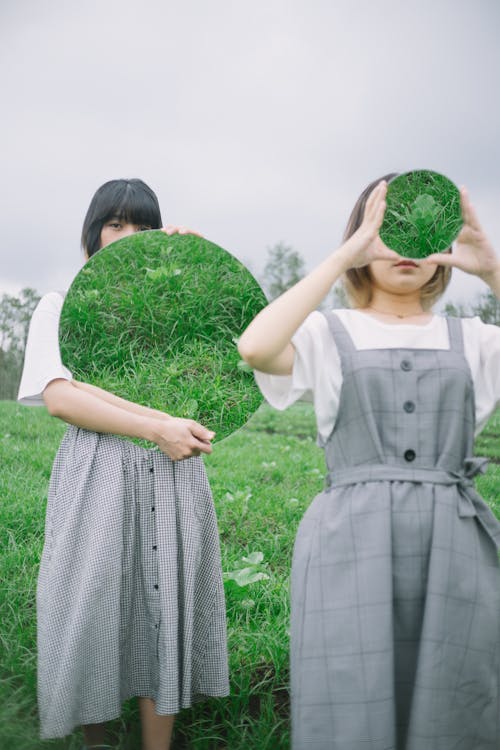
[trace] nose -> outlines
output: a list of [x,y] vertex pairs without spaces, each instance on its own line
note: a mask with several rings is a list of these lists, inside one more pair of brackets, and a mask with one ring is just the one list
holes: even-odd
[[133,235],[134,234],[139,231],[139,227],[135,225],[127,223],[123,226],[121,231],[120,233],[120,237],[122,238]]

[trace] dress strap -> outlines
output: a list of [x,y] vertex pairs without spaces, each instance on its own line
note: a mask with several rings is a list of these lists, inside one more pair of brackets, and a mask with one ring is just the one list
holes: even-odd
[[446,317],[448,327],[450,350],[455,352],[464,353],[463,331],[461,318],[452,317]]
[[322,312],[327,321],[331,333],[333,337],[339,353],[339,355],[348,355],[356,352],[356,348],[349,333],[337,315],[330,311]]

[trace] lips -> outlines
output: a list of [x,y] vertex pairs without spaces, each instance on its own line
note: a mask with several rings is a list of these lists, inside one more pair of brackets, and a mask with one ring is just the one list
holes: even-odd
[[418,264],[410,260],[404,260],[393,265],[396,267],[411,267],[418,268]]

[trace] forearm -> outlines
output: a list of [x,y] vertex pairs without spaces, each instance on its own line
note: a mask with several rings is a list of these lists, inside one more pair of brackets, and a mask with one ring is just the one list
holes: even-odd
[[50,413],[66,422],[88,430],[144,439],[152,440],[154,433],[154,425],[159,423],[156,419],[128,411],[100,398],[86,390],[80,388],[65,380],[57,379],[48,384],[43,393],[44,401]]
[[262,310],[243,333],[239,340],[238,347],[241,356],[250,364],[257,369],[280,354],[290,342],[293,335],[309,314],[316,309],[334,284],[349,266],[349,262],[341,249],[332,254],[308,275]]
[[73,380],[72,382],[75,387],[83,391],[85,391],[111,404],[130,412],[146,417],[158,419],[171,419],[170,415],[164,412],[137,404],[129,401],[96,386],[83,382]]

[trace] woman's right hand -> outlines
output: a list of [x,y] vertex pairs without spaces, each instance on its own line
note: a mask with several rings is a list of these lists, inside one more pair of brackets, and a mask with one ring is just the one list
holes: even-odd
[[382,224],[386,207],[385,198],[388,184],[382,180],[371,193],[366,203],[363,220],[356,232],[337,251],[342,257],[345,265],[345,269],[363,267],[376,260],[396,260],[401,257],[394,251],[386,247],[379,237],[379,229]]
[[238,349],[241,356],[250,366],[259,371],[277,375],[288,375],[292,374],[295,358],[295,350],[291,341],[294,334],[309,314],[317,308],[336,281],[350,268],[364,266],[378,259],[401,260],[399,255],[385,246],[378,235],[383,219],[385,208],[386,182],[381,182],[372,192],[367,201],[361,226],[340,248],[330,253],[324,261],[306,276],[263,309],[240,336],[238,344]]
[[181,460],[204,453],[212,453],[212,447],[210,442],[216,434],[193,420],[189,419],[171,417],[165,420],[152,420],[151,427],[151,438],[165,454],[174,461]]

